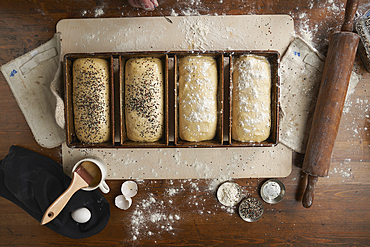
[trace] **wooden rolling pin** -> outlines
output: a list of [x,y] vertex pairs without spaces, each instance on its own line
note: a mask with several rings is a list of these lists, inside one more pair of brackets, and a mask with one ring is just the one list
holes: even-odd
[[302,169],[308,176],[308,180],[306,190],[302,199],[302,203],[304,207],[308,208],[312,205],[315,191],[315,187],[318,177],[323,177],[328,175],[334,143],[337,135],[349,83],[359,40],[359,36],[352,32],[354,16],[358,5],[358,0],[349,0],[346,5],[345,16],[345,20],[340,32],[333,33],[329,38],[329,48],[326,59],[322,78],[312,124]]

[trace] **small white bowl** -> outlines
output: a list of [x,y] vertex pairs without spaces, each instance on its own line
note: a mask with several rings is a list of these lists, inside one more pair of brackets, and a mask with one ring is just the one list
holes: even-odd
[[266,181],[265,182],[261,187],[260,194],[261,196],[264,201],[271,204],[275,204],[279,202],[284,198],[286,191],[284,184],[279,180],[277,179],[270,179]]
[[242,192],[241,188],[237,183],[233,182],[223,182],[225,183],[221,184],[217,190],[217,198],[220,203],[225,206],[234,206],[239,203],[242,197]]

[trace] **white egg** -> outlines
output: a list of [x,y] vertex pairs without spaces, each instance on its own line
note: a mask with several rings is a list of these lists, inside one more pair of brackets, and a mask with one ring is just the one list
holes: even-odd
[[71,215],[72,219],[78,223],[85,223],[89,221],[91,217],[91,213],[87,208],[83,207],[77,209],[73,211],[72,211]]
[[127,198],[128,198],[132,197],[136,195],[138,191],[138,187],[136,183],[133,181],[127,181],[122,184],[121,189],[122,194]]
[[126,210],[130,207],[132,203],[132,199],[131,198],[127,198],[123,195],[120,195],[115,198],[115,205],[119,208],[125,210]]

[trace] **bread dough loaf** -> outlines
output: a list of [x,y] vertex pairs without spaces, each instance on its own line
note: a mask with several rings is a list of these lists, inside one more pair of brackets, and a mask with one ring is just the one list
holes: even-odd
[[179,59],[179,118],[179,135],[182,140],[189,141],[199,141],[210,140],[214,138],[216,134],[217,124],[217,91],[218,77],[216,60],[210,56],[189,56]]
[[265,140],[270,136],[271,118],[271,71],[269,62],[265,57],[254,55],[246,55],[240,57],[235,60],[232,78],[233,79],[232,100],[232,139],[243,142],[260,142]]
[[147,57],[143,58],[131,58],[126,62],[125,73],[125,113],[127,136],[131,141],[146,142],[154,142],[159,140],[163,136],[164,122],[164,84],[163,67],[161,59],[152,57]]
[[102,143],[110,140],[111,136],[110,105],[110,88],[109,63],[107,60],[98,58],[81,58],[73,61],[73,105],[75,132],[77,137],[81,142],[94,144],[98,143]]

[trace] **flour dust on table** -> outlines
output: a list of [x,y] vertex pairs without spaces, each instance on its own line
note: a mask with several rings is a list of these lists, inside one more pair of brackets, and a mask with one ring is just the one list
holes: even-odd
[[[131,241],[136,241],[146,237],[150,236],[154,239],[162,237],[167,234],[175,235],[175,229],[180,227],[182,219],[186,218],[188,214],[195,214],[199,215],[199,221],[208,221],[210,217],[217,214],[220,210],[224,212],[229,216],[238,220],[239,216],[236,213],[237,209],[235,205],[229,206],[225,206],[218,202],[216,196],[216,190],[223,181],[216,179],[209,179],[205,180],[195,179],[185,179],[183,180],[170,180],[166,181],[166,185],[161,184],[156,180],[135,180],[139,186],[139,194],[135,197],[141,197],[133,200],[132,208],[125,213],[130,214],[130,227],[126,228],[132,237]],[[156,192],[147,192],[149,187],[154,187],[148,183],[153,183],[155,187],[162,188]],[[240,199],[248,195],[247,189],[241,187]],[[247,188],[252,193],[253,187],[252,185]],[[196,196],[198,192],[203,192],[201,196]],[[215,205],[209,208],[209,203]],[[190,196],[183,196],[190,193]],[[181,199],[181,203],[176,201]],[[253,189],[257,190],[257,187]],[[228,197],[233,198],[233,196]]]

